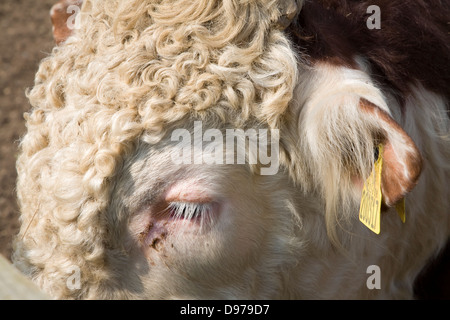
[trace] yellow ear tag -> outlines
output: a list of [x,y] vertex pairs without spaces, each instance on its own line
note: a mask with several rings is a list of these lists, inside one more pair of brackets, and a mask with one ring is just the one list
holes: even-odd
[[378,158],[370,175],[364,184],[361,201],[359,215],[359,220],[372,231],[377,234],[380,234],[381,207],[382,194],[381,191],[381,174],[383,162],[383,145],[378,145]]
[[406,219],[405,208],[405,199],[404,197],[401,201],[396,204],[396,209],[399,216],[402,222],[405,223]]

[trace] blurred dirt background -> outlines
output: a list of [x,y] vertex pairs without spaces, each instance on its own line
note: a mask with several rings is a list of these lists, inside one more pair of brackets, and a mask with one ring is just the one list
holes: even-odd
[[49,12],[56,0],[0,0],[0,28],[1,32],[0,39],[0,253],[9,258],[11,251],[11,237],[18,232],[18,208],[15,196],[15,182],[16,176],[15,163],[19,138],[25,133],[25,127],[23,117],[23,113],[31,108],[25,95],[25,90],[33,85],[34,77],[40,60],[49,54],[53,46],[52,29]]
[[[2,33],[0,37],[0,253],[9,259],[11,254],[11,239],[18,231],[18,219],[19,213],[15,193],[15,184],[16,176],[15,163],[18,145],[18,141],[25,131],[23,113],[29,110],[30,106],[25,95],[25,90],[33,85],[34,77],[40,60],[48,55],[54,45],[49,10],[56,0],[0,0],[0,29]],[[450,299],[450,249],[447,249],[444,255],[436,262],[431,265],[427,273],[418,281],[417,292],[419,298],[428,299]]]

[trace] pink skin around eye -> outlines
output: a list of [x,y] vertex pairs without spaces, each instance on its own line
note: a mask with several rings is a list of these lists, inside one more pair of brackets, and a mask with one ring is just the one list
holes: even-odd
[[[181,231],[187,232],[199,229],[199,219],[186,220],[182,219],[174,220],[169,210],[165,211],[171,202],[188,202],[200,204],[203,203],[211,203],[212,213],[217,216],[220,210],[219,204],[214,203],[206,188],[195,180],[180,181],[173,185],[167,190],[161,203],[152,207],[148,215],[144,215],[142,220],[138,220],[133,223],[133,229],[140,229],[138,240],[146,249],[152,251],[153,249],[157,251],[164,245],[166,237],[170,234],[177,233]],[[163,212],[167,213],[162,215],[154,214],[157,212]],[[207,219],[211,219],[211,217],[203,217]]]

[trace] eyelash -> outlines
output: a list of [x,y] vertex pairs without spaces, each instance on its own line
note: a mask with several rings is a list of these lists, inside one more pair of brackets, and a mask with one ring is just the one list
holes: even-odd
[[208,217],[210,217],[213,209],[213,203],[203,203],[181,202],[171,202],[168,207],[168,209],[172,217],[176,219],[181,219],[183,218],[189,220],[197,219],[201,218],[203,220]]

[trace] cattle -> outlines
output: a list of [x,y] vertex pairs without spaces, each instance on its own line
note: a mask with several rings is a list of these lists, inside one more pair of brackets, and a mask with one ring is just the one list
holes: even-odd
[[[58,43],[51,55],[42,61],[32,89],[27,93],[33,110],[26,114],[27,132],[20,142],[17,189],[22,227],[14,242],[14,265],[52,297],[66,299],[404,299],[414,298],[413,283],[425,265],[443,249],[450,233],[449,158],[450,154],[449,131],[450,44],[447,29],[449,9],[447,1],[227,0],[217,1],[84,0],[78,27],[55,38]],[[369,198],[374,207],[366,209],[360,204]],[[368,211],[373,213],[368,224],[361,223]],[[53,11],[53,20],[58,22],[58,11]],[[377,220],[378,231],[370,224]]]

